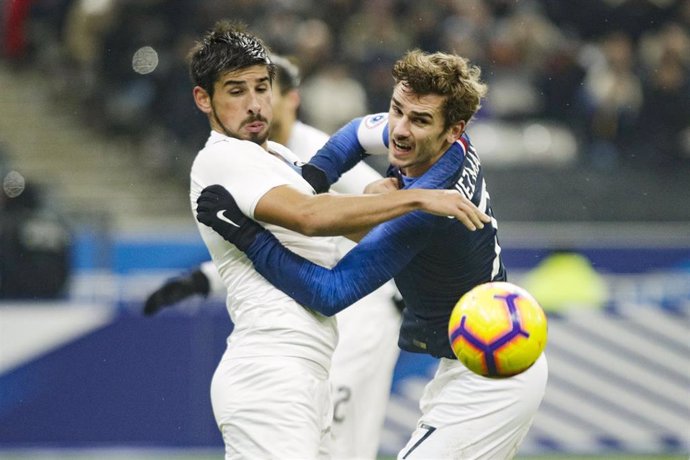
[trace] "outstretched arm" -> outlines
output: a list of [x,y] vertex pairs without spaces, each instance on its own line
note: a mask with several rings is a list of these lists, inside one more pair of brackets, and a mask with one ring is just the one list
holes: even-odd
[[329,194],[307,195],[287,185],[273,188],[261,197],[254,211],[254,218],[260,221],[281,226],[308,236],[322,236],[345,235],[369,230],[376,225],[413,211],[420,210],[437,215],[455,217],[471,230],[483,227],[484,223],[490,222],[489,216],[482,212],[467,198],[451,190],[424,190],[420,189],[400,190],[383,194],[359,195],[337,195]]
[[230,194],[220,186],[216,185],[207,188],[198,199],[197,219],[213,229],[247,255],[260,273],[281,290],[302,304],[327,315],[332,315],[379,287],[405,266],[421,247],[425,245],[435,221],[444,218],[420,212],[415,212],[375,228],[331,270],[315,264],[289,251],[268,231],[254,221],[243,215]]
[[261,232],[245,253],[253,263],[256,270],[278,288],[301,304],[330,317],[378,288],[404,268],[417,253],[426,245],[436,221],[442,218],[419,212],[415,212],[378,226],[366,236],[331,269],[325,268],[309,261],[288,250],[268,231]]
[[458,179],[461,165],[464,158],[464,150],[460,144],[455,143],[444,154],[410,189],[394,191],[389,193],[362,196],[346,195],[335,196],[330,194],[310,195],[303,194],[288,186],[276,187],[264,194],[259,201],[254,211],[254,218],[261,221],[274,224],[311,236],[345,235],[369,230],[373,226],[415,210],[421,210],[435,215],[455,217],[469,229],[483,228],[483,223],[490,223],[490,217],[478,208],[464,195],[448,189],[452,187]]

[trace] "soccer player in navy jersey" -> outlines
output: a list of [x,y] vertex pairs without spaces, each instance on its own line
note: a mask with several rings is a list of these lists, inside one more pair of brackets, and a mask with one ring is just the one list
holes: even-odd
[[426,388],[420,402],[422,415],[407,445],[400,451],[398,458],[412,459],[419,458],[508,459],[515,455],[530,426],[544,394],[547,377],[547,365],[544,355],[525,373],[506,379],[487,379],[469,371],[454,356],[447,337],[447,326],[452,308],[462,295],[478,284],[506,279],[497,236],[497,228],[479,158],[465,130],[486,92],[486,87],[480,80],[480,70],[462,57],[444,53],[428,54],[412,50],[396,63],[393,69],[395,84],[388,114],[377,114],[354,120],[338,132],[309,163],[324,171],[328,182],[332,182],[368,154],[387,152],[390,165],[388,179],[383,179],[378,190],[383,193],[392,189],[451,189],[471,200],[482,210],[492,216],[492,224],[472,232],[451,218],[414,211],[351,237],[363,237],[357,246],[331,268],[319,266],[289,251],[267,230],[242,214],[229,193],[220,186],[207,187],[198,198],[197,219],[212,228],[246,254],[261,275],[303,305],[326,315],[337,313],[393,277],[406,303],[399,339],[400,348],[411,352],[426,353],[440,359],[437,372]]

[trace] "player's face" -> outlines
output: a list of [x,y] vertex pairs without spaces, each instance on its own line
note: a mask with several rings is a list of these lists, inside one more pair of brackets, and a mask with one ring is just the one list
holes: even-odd
[[[202,110],[209,114],[212,128],[229,136],[244,140],[249,140],[265,147],[273,115],[272,108],[272,94],[267,65],[257,65],[222,74],[214,84],[214,95],[206,101],[205,111],[197,99],[197,104]],[[197,98],[195,87],[195,98]]]
[[444,117],[442,111],[444,100],[443,96],[433,94],[419,95],[411,91],[402,83],[397,83],[392,95],[389,113],[389,134],[390,140],[388,158],[391,164],[399,167],[407,176],[418,177],[428,170],[442,155],[447,149],[459,136],[463,131],[456,126],[444,129]]

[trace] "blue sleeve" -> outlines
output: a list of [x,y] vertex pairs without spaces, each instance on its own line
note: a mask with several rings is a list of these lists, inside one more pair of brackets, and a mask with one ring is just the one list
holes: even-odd
[[361,117],[353,120],[336,132],[322,148],[310,159],[309,163],[321,168],[326,174],[330,184],[337,182],[341,175],[356,165],[364,157],[365,153],[364,149],[360,143],[357,134],[359,125],[362,120]]
[[416,254],[424,248],[435,224],[436,220],[444,218],[417,211],[377,226],[331,269],[317,265],[297,255],[286,248],[268,231],[260,233],[246,254],[252,261],[257,271],[275,286],[301,304],[328,316],[334,315],[382,285],[405,267]]

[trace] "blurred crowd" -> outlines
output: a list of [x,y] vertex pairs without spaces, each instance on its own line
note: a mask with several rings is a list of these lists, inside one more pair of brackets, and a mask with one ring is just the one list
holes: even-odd
[[392,84],[391,64],[408,49],[454,51],[480,66],[491,91],[476,119],[504,124],[544,121],[565,128],[577,142],[577,161],[600,170],[613,170],[621,164],[644,168],[690,163],[690,0],[328,0],[5,0],[2,13],[2,42],[4,59],[18,66],[36,66],[49,75],[56,94],[76,102],[90,124],[109,133],[130,136],[142,143],[145,163],[157,168],[173,168],[181,155],[191,159],[207,136],[207,123],[193,105],[185,58],[195,39],[219,18],[239,20],[265,39],[273,51],[291,57],[302,70],[302,119],[330,133],[352,118],[368,112],[386,111]]

